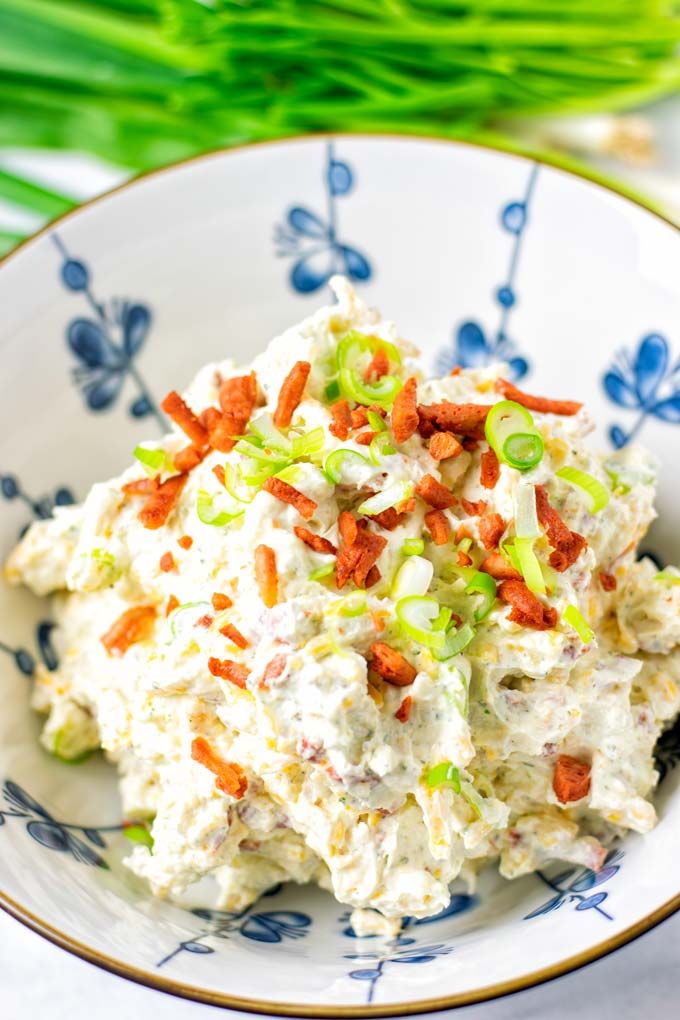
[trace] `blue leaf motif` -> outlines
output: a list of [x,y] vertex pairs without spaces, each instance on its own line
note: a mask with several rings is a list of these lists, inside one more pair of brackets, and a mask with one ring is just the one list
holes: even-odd
[[214,949],[211,947],[196,941],[188,941],[181,944],[186,951],[197,954],[209,954],[214,953]]
[[529,372],[529,365],[527,360],[521,357],[509,358],[510,374],[511,380],[520,380]]
[[606,900],[608,895],[607,892],[601,891],[582,901],[576,906],[576,911],[583,911],[597,907]]
[[63,282],[68,289],[75,291],[82,291],[86,289],[89,283],[89,275],[86,266],[78,260],[74,259],[68,259],[62,264],[61,274]]
[[302,934],[301,929],[308,927],[311,923],[310,917],[306,914],[290,911],[274,911],[263,913],[254,914],[247,918],[241,927],[241,934],[252,940],[269,943],[281,942],[284,936],[295,938]]
[[617,449],[619,449],[626,445],[628,437],[624,431],[619,426],[615,425],[609,429],[609,435],[613,446]]
[[664,337],[658,334],[650,334],[643,339],[638,350],[634,367],[636,383],[636,387],[641,403],[645,403],[656,391],[666,372],[668,364],[668,344]]
[[63,852],[70,849],[67,835],[60,825],[54,822],[48,821],[41,821],[31,820],[26,827],[28,832],[34,840],[49,849],[55,850]]
[[95,845],[101,848],[106,848],[106,844],[100,834],[96,829],[84,828],[83,830],[83,835]]
[[504,228],[509,232],[516,235],[520,234],[524,228],[526,223],[527,213],[526,204],[523,202],[511,202],[504,207],[501,214],[501,221]]
[[84,391],[88,407],[93,411],[102,411],[107,409],[116,399],[125,379],[122,372],[114,371],[84,386]]
[[15,807],[27,810],[45,819],[51,820],[49,814],[47,814],[40,804],[17,784],[11,780],[7,780],[4,785],[3,792],[6,800]]
[[238,915],[232,912],[214,910],[207,908],[194,908],[191,912],[196,916],[204,920],[210,921],[220,925],[236,919]]
[[130,414],[136,418],[143,418],[149,415],[153,410],[152,404],[147,396],[142,396],[135,399],[130,405]]
[[67,837],[68,848],[75,860],[88,865],[95,866],[108,870],[108,866],[104,859],[78,838],[68,832]]
[[381,976],[381,971],[376,969],[375,970],[363,969],[361,970],[356,970],[348,972],[350,977],[356,980],[362,980],[373,981]]
[[459,360],[463,367],[469,368],[480,367],[487,363],[490,353],[489,346],[482,330],[476,322],[471,321],[465,323],[459,327],[456,337],[456,342]]
[[578,892],[583,892],[588,890],[607,881],[615,875],[620,869],[618,865],[614,865],[609,867],[605,867],[596,873],[589,871],[570,886],[571,891]]
[[663,400],[653,406],[651,412],[654,416],[664,421],[671,423],[680,423],[680,393],[676,393],[671,397]]
[[620,406],[628,408],[637,408],[639,405],[639,399],[634,387],[617,371],[609,371],[604,377],[603,382],[604,388],[607,394],[612,401]]
[[333,273],[334,269],[334,254],[332,250],[324,249],[324,250],[311,252],[294,264],[291,274],[291,283],[295,290],[301,293],[313,293],[325,284]]
[[343,261],[345,273],[353,280],[358,281],[364,281],[370,278],[371,274],[371,269],[370,265],[366,259],[361,253],[354,249],[346,246],[339,246],[339,251]]
[[467,911],[476,906],[478,902],[477,897],[467,894],[456,894],[451,897],[450,903],[444,909],[434,916],[420,919],[413,921],[414,926],[418,926],[427,925]]
[[524,917],[525,920],[534,918],[548,913],[560,907],[564,901],[564,896],[560,893]]
[[288,223],[298,234],[315,239],[326,239],[328,236],[328,229],[325,223],[314,213],[303,207],[294,207],[289,210],[287,217]]
[[123,345],[126,353],[131,359],[140,350],[144,343],[151,324],[151,313],[147,307],[139,304],[127,305],[122,316],[123,338]]
[[331,159],[328,168],[328,185],[330,192],[333,196],[342,196],[347,194],[351,191],[353,183],[353,175],[351,170],[347,163],[337,160]]
[[43,621],[38,624],[36,635],[37,641],[41,656],[46,667],[50,671],[57,669],[59,663],[58,658],[51,639],[51,635],[55,625],[52,621]]
[[119,366],[120,359],[117,353],[112,348],[100,325],[93,320],[80,318],[72,321],[69,325],[67,332],[67,341],[72,351],[87,368],[115,368]]

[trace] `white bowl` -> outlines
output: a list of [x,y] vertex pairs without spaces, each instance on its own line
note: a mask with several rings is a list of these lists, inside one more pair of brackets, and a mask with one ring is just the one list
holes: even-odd
[[[425,140],[373,137],[296,140],[219,153],[149,176],[66,217],[8,259],[0,272],[0,376],[3,556],[29,520],[121,469],[138,439],[159,434],[158,400],[206,361],[232,355],[246,362],[268,339],[327,300],[329,274],[344,270],[438,368],[505,358],[534,391],[585,400],[601,424],[598,441],[620,445],[636,433],[663,462],[658,521],[646,545],[660,557],[680,559],[678,445],[680,437],[680,234],[664,220],[624,198],[567,172],[496,151]],[[71,768],[49,758],[37,745],[38,722],[28,707],[30,674],[38,657],[53,666],[46,606],[25,593],[3,590],[0,632],[0,781],[0,904],[36,931],[94,963],[149,985],[207,1002],[279,1014],[321,1016],[411,1013],[476,1001],[533,984],[595,959],[652,926],[680,906],[680,878],[675,864],[680,817],[679,772],[666,776],[657,795],[661,822],[649,836],[628,838],[601,873],[559,868],[511,883],[487,871],[474,898],[458,892],[441,918],[409,924],[397,939],[353,938],[344,908],[316,889],[285,887],[240,915],[196,911],[153,900],[119,863],[126,850],[112,770],[101,761]],[[670,733],[663,741],[668,772],[680,748]]]

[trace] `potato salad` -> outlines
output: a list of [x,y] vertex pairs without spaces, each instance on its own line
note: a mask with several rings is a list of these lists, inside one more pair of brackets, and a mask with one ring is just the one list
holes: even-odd
[[358,931],[406,916],[429,917],[446,907],[454,878],[473,882],[479,869],[493,861],[509,879],[560,860],[600,869],[613,840],[629,829],[643,834],[656,825],[654,743],[680,710],[680,572],[635,556],[654,514],[655,464],[638,446],[602,455],[587,446],[592,423],[579,402],[527,394],[513,385],[503,364],[429,379],[393,324],[363,304],[344,279],[333,280],[337,301],[277,338],[245,369],[227,361],[205,366],[185,393],[171,392],[161,404],[173,427],[161,441],[142,442],[122,476],[94,485],[82,505],[56,508],[53,518],[33,524],[6,565],[10,581],[52,597],[60,668],[37,671],[33,706],[47,716],[41,740],[51,754],[74,762],[101,748],[118,769],[125,822],[133,844],[126,865],[159,896],[176,896],[206,876],[214,876],[214,905],[240,911],[278,881],[317,882],[354,911]]

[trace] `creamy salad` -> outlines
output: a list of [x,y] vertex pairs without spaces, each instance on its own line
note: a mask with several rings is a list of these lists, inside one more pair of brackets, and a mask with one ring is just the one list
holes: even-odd
[[405,915],[430,916],[447,906],[450,884],[494,860],[509,879],[558,859],[599,869],[613,840],[627,830],[645,833],[656,824],[654,743],[680,710],[680,572],[635,556],[653,516],[655,463],[637,446],[604,455],[588,449],[591,420],[579,403],[524,394],[507,381],[503,365],[426,379],[414,349],[342,279],[335,279],[336,302],[280,336],[244,370],[227,361],[205,366],[183,396],[171,392],[162,405],[175,426],[163,440],[138,446],[133,463],[120,477],[94,485],[85,501],[32,526],[8,561],[7,577],[53,599],[60,669],[38,671],[33,705],[47,716],[41,740],[58,757],[76,761],[100,747],[116,765],[133,847],[126,863],[159,896],[174,896],[209,874],[216,879],[215,905],[239,911],[278,881],[317,882],[354,910],[357,931],[376,930]]

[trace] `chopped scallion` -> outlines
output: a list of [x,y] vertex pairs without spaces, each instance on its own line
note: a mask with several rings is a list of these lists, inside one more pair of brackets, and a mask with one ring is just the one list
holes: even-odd
[[577,607],[571,604],[565,608],[563,615],[564,620],[576,631],[581,640],[585,644],[590,644],[594,638],[594,633]]
[[527,586],[531,591],[537,594],[545,594],[546,588],[544,579],[540,564],[533,550],[534,538],[517,537],[514,542],[514,549],[519,566],[519,570],[522,575]]
[[435,789],[445,787],[453,789],[457,793],[461,793],[461,788],[460,773],[458,768],[453,765],[451,761],[445,761],[429,769],[426,773],[424,778],[426,786],[431,789]]
[[401,547],[402,554],[406,556],[421,555],[423,553],[425,546],[424,540],[421,538],[406,538]]
[[557,470],[556,475],[586,495],[590,512],[596,514],[607,506],[610,496],[606,487],[597,479],[591,475],[572,466],[566,466]]

